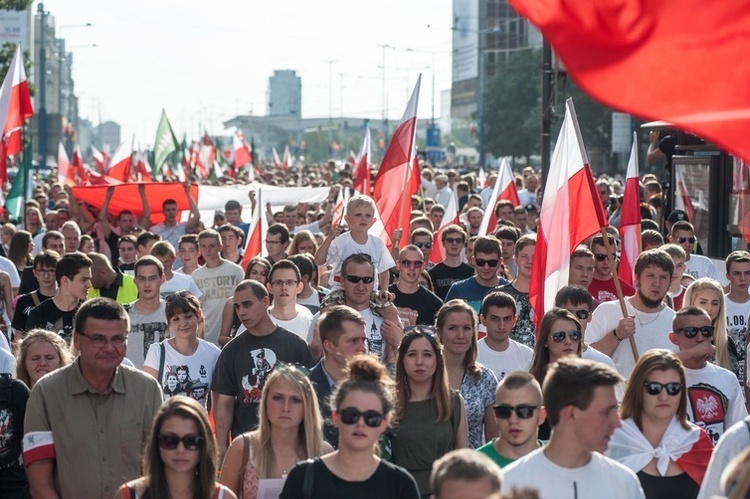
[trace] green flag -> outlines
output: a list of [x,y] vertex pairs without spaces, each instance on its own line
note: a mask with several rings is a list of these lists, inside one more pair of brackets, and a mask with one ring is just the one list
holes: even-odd
[[179,149],[179,144],[173,132],[170,124],[167,118],[165,110],[163,109],[154,144],[154,171],[161,171],[162,164],[166,161],[169,155]]
[[5,201],[5,206],[14,220],[21,221],[25,212],[25,208],[24,204],[26,199],[31,199],[32,189],[32,183],[29,177],[32,171],[31,162],[32,155],[31,150],[31,141],[29,141],[24,153],[16,175]]

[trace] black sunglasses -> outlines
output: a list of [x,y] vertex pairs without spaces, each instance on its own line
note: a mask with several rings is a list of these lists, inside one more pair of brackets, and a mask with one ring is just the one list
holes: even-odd
[[678,239],[679,243],[683,243],[688,242],[691,244],[695,243],[696,239],[695,237],[678,237]]
[[183,437],[179,437],[175,435],[163,435],[159,434],[157,438],[159,442],[160,447],[165,450],[173,450],[177,448],[180,442],[182,442],[186,450],[198,450],[203,446],[204,438],[198,435],[187,435]]
[[519,419],[528,419],[532,417],[534,413],[534,411],[540,407],[539,405],[524,404],[520,404],[516,406],[512,406],[504,404],[493,405],[493,409],[496,417],[500,419],[509,419],[513,411]]
[[356,284],[360,282],[362,282],[366,284],[369,284],[373,282],[374,278],[373,276],[359,276],[345,275],[347,276],[343,276],[348,282]]
[[697,336],[699,332],[703,337],[708,338],[713,337],[714,331],[714,326],[704,326],[700,327],[690,326],[679,328],[675,329],[675,332],[683,331],[685,338],[691,339]]
[[483,267],[487,265],[491,267],[494,267],[498,265],[499,261],[499,259],[495,259],[487,260],[478,258],[476,259],[475,260],[476,266],[481,267]]
[[415,325],[413,326],[408,326],[404,328],[404,336],[412,334],[420,334],[432,336],[436,336],[437,332],[435,327],[430,325]]
[[169,293],[164,299],[168,303],[173,301],[179,297],[186,298],[192,296],[193,296],[191,292],[187,290],[181,290],[183,291]]
[[671,396],[676,396],[681,392],[682,388],[682,383],[676,382],[669,383],[663,384],[662,383],[646,381],[644,384],[647,393],[654,396],[659,395],[663,389],[666,389],[667,394]]
[[431,242],[415,242],[417,243],[412,243],[416,246],[421,249],[422,248],[432,248],[433,243]]
[[342,423],[348,425],[352,425],[357,423],[361,416],[363,419],[366,426],[373,428],[377,428],[382,422],[384,418],[384,415],[374,410],[369,410],[361,413],[358,409],[352,407],[342,409],[338,412]]
[[572,341],[580,341],[581,337],[580,331],[576,330],[571,330],[569,331],[561,331],[553,332],[550,336],[555,343],[560,343],[565,340],[566,336]]
[[589,311],[585,309],[567,309],[567,310],[575,315],[579,320],[584,321],[588,319],[590,315]]
[[603,253],[598,253],[594,255],[596,261],[602,262],[608,259],[608,255]]

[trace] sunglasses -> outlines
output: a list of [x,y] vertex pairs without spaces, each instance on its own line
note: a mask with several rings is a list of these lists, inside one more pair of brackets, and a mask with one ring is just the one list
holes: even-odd
[[654,396],[659,395],[663,389],[666,389],[667,394],[671,396],[676,396],[681,392],[682,388],[682,383],[676,382],[669,383],[663,384],[662,383],[646,381],[644,384],[647,393]]
[[682,331],[687,339],[691,339],[697,336],[699,332],[703,337],[708,338],[712,337],[714,333],[714,326],[704,326],[700,327],[690,326],[686,326],[688,327],[679,328],[674,331],[677,332]]
[[416,269],[422,268],[424,264],[425,263],[421,260],[407,260],[405,259],[400,261],[401,266],[405,268],[409,268],[413,266]]
[[416,246],[421,249],[422,248],[432,248],[433,243],[431,242],[415,242],[417,243],[412,243]]
[[540,407],[539,405],[524,404],[520,404],[516,406],[512,406],[504,404],[493,405],[493,408],[495,415],[498,419],[509,419],[514,411],[518,419],[528,419],[532,417],[534,413],[534,411]]
[[362,282],[366,284],[369,284],[373,282],[374,278],[373,276],[359,276],[345,275],[347,276],[343,276],[348,282],[356,284]]
[[187,435],[183,437],[179,437],[175,435],[163,435],[159,434],[157,438],[159,442],[160,447],[165,450],[175,450],[181,441],[186,450],[190,450],[192,451],[200,449],[203,445],[204,441],[204,437],[197,435]]
[[590,315],[589,311],[585,309],[567,309],[567,310],[575,315],[579,320],[584,321],[588,319]]
[[688,242],[691,244],[695,243],[696,239],[695,237],[679,237],[678,239],[679,243],[683,243]]
[[165,302],[169,303],[180,297],[185,298],[193,296],[191,292],[186,290],[181,290],[183,291],[169,293],[165,298]]
[[416,325],[412,326],[408,326],[404,328],[404,336],[418,334],[432,336],[436,336],[437,332],[435,326],[425,325]]
[[566,336],[572,341],[576,342],[580,341],[581,337],[580,331],[576,330],[569,331],[561,331],[553,332],[550,336],[555,343],[561,343],[565,340]]
[[488,266],[492,267],[496,267],[499,263],[499,259],[495,259],[487,260],[479,258],[475,259],[476,266],[481,267]]
[[361,412],[357,409],[353,407],[350,407],[339,410],[340,419],[343,424],[350,425],[356,424],[362,416],[366,426],[373,428],[377,428],[382,422],[384,418],[383,414],[373,410],[369,410],[364,412]]
[[602,262],[607,260],[609,255],[601,253],[598,253],[594,255],[596,261]]
[[464,243],[464,239],[462,238],[454,238],[446,237],[444,241],[445,241],[446,244],[462,244]]

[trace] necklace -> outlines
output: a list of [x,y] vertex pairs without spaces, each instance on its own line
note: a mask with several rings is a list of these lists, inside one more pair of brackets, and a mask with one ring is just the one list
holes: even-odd
[[666,307],[662,305],[662,307],[653,319],[647,322],[644,322],[641,318],[637,310],[634,306],[633,309],[635,311],[635,315],[638,320],[638,321],[641,326],[645,326],[650,324],[656,321],[659,317],[664,308],[666,308]]

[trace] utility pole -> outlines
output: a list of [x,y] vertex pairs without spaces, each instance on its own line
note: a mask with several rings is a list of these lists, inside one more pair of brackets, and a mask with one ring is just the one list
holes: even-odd
[[39,78],[39,112],[38,125],[40,160],[36,169],[41,165],[46,169],[47,143],[47,124],[46,101],[46,50],[45,43],[46,21],[46,14],[43,3],[39,3],[37,10],[40,16],[40,37],[39,60],[40,73]]

